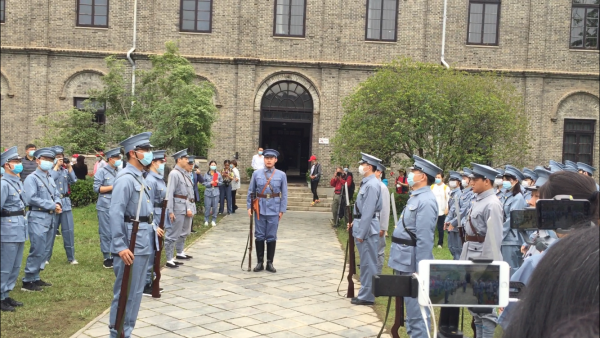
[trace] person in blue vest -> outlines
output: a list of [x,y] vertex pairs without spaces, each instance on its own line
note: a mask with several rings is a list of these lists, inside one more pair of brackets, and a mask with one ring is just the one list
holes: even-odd
[[[399,219],[392,237],[392,241],[388,265],[394,269],[394,274],[401,275],[411,275],[416,272],[420,261],[433,259],[432,248],[433,250],[434,233],[438,216],[438,204],[435,196],[430,188],[434,181],[436,174],[442,171],[439,167],[427,160],[413,154],[414,164],[408,177],[408,182],[412,189],[412,193]],[[413,298],[404,298],[407,312],[406,319],[407,334],[412,337],[428,337],[427,332],[417,299]],[[427,311],[427,322],[430,317],[429,311]]]
[[99,227],[100,247],[103,257],[103,268],[112,269],[113,265],[113,259],[111,255],[111,235],[109,219],[109,212],[112,194],[113,185],[117,175],[117,170],[122,164],[121,147],[106,150],[105,155],[107,164],[95,172],[93,189],[98,195],[98,200],[96,206]]
[[15,307],[23,306],[23,303],[15,300],[8,295],[13,289],[16,284],[22,262],[24,247],[24,243],[27,237],[27,224],[24,217],[25,213],[25,204],[22,196],[23,192],[23,185],[18,175],[23,169],[22,159],[18,154],[16,145],[3,152],[0,156],[0,165],[4,171],[3,177],[0,182],[0,208],[1,212],[0,221],[0,308],[3,312],[7,311],[11,312],[15,311]]
[[[596,169],[596,168],[589,165],[585,163],[581,162],[577,162],[576,165],[577,163],[578,172],[581,174],[591,177],[593,177],[593,174]],[[600,187],[598,183],[596,183],[597,192],[598,191],[600,191]]]
[[[148,261],[148,266],[146,276],[146,283],[143,292],[144,295],[149,296],[152,294],[152,283],[154,279],[154,265],[153,265],[155,256],[159,247],[159,238],[163,238],[164,231],[159,228],[160,221],[162,213],[162,204],[165,199],[167,192],[167,187],[164,181],[164,172],[166,161],[165,150],[157,150],[152,152],[153,154],[153,158],[152,162],[148,168],[148,173],[146,177],[146,182],[149,190],[153,192],[153,225],[152,223],[153,229],[156,234],[152,245],[155,249]],[[166,229],[171,227],[171,223],[168,216],[169,212],[167,208],[164,222],[164,226]]]
[[48,287],[53,285],[40,279],[40,273],[45,267],[48,254],[49,243],[54,240],[56,231],[55,224],[55,213],[62,213],[62,199],[55,183],[50,174],[54,165],[55,151],[51,148],[42,148],[35,151],[34,156],[38,164],[38,168],[27,177],[24,182],[24,198],[25,204],[29,206],[29,211],[27,215],[28,233],[30,241],[30,248],[25,267],[25,275],[22,281],[22,291],[42,291],[42,287]]
[[[54,166],[50,173],[57,187],[61,198],[62,212],[55,215],[55,229],[58,233],[59,228],[62,228],[62,235],[64,248],[68,262],[73,265],[79,264],[75,258],[74,227],[74,221],[71,207],[70,192],[70,186],[76,182],[77,178],[71,166],[70,162],[64,164],[64,149],[61,145],[52,147],[55,153]],[[49,262],[52,255],[54,244],[54,238],[52,238],[48,249],[46,261]]]
[[265,168],[254,171],[249,185],[247,197],[247,207],[248,215],[252,218],[252,202],[253,198],[258,198],[259,210],[259,214],[255,214],[255,242],[257,258],[258,263],[252,271],[257,272],[264,270],[265,241],[266,241],[267,259],[266,270],[273,273],[277,272],[273,265],[273,263],[276,246],[278,224],[286,211],[288,202],[287,177],[285,173],[274,168],[279,154],[275,149],[267,149],[263,152]]
[[503,235],[501,250],[503,258],[511,267],[511,274],[515,272],[522,263],[522,259],[521,246],[523,242],[523,238],[518,231],[510,228],[510,212],[514,210],[523,210],[527,205],[521,190],[520,182],[525,178],[520,170],[510,165],[506,165],[503,177],[503,187],[505,191],[504,196],[503,208],[504,214]]
[[[154,192],[150,190],[143,176],[144,169],[152,163],[153,155],[150,150],[152,146],[149,140],[151,133],[145,132],[130,137],[119,144],[124,148],[127,160],[127,166],[120,170],[114,183],[110,209],[111,249],[114,258],[113,269],[116,278],[113,289],[113,297],[110,309],[109,328],[111,338],[117,338],[119,328],[115,326],[119,298],[127,296],[120,294],[124,271],[126,265],[131,265],[130,284],[123,327],[124,337],[130,337],[134,328],[139,310],[146,279],[146,272],[150,258],[154,250],[154,243],[155,234],[152,223]],[[133,222],[139,216],[139,226],[134,251],[130,251],[129,246],[132,234]]]
[[460,238],[457,225],[460,211],[460,199],[462,194],[461,187],[462,175],[458,172],[454,171],[450,171],[449,186],[452,189],[450,193],[450,198],[448,202],[448,213],[445,220],[445,228],[448,232],[448,247],[452,255],[454,260],[458,260],[460,258],[460,254],[462,250],[462,242]]

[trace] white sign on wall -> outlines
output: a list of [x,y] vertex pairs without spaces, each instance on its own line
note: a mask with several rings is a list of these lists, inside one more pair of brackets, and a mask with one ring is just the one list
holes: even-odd
[[327,138],[319,138],[319,144],[329,144],[329,139]]

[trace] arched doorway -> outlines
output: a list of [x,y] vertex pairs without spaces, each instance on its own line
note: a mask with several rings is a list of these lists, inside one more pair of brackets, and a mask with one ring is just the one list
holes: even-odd
[[292,81],[281,81],[275,83],[266,90],[261,101],[261,113],[260,144],[265,148],[277,149],[281,154],[275,167],[286,172],[288,179],[304,179],[300,175],[308,170],[308,160],[311,149],[312,128],[313,120],[313,100],[308,90],[299,83]]

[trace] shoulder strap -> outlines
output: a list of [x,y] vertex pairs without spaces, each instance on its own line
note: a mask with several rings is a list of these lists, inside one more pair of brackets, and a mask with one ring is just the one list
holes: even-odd
[[54,198],[54,196],[50,190],[44,182],[41,177],[39,177],[34,171],[33,175],[37,177],[41,182],[42,184],[46,189],[51,196],[54,201],[55,196]]
[[406,232],[408,233],[412,240],[416,242],[416,235],[412,232],[406,227],[404,219],[404,215],[402,215],[402,224]]
[[18,192],[20,200],[21,200],[25,207],[27,205],[23,199],[21,194],[21,190],[15,188],[11,182],[3,178],[1,180],[5,182]]
[[[266,183],[262,190],[261,194],[264,194],[265,190],[268,185],[271,190],[272,193],[273,191],[273,190],[271,186],[270,187],[270,182],[275,173],[276,169],[273,169],[273,172],[269,178],[268,178]],[[267,178],[266,173],[267,172],[264,172],[265,178]]]
[[147,190],[148,186],[139,181],[136,176],[131,173],[127,172],[125,172],[124,175],[129,175],[131,176],[139,183],[144,187],[145,187],[144,190],[145,194],[150,198],[150,196]]

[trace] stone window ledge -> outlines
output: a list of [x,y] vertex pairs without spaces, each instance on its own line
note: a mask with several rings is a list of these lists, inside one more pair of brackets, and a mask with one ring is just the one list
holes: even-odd
[[500,49],[500,46],[494,45],[481,45],[465,44],[466,47],[473,48],[481,48],[496,49]]
[[397,44],[397,41],[382,41],[368,40],[364,40],[365,43],[378,44],[390,44],[392,45]]
[[299,40],[306,40],[306,37],[302,37],[288,36],[272,36],[273,39],[282,39]]
[[588,49],[569,49],[570,52],[575,52],[592,53],[600,53],[600,50]]
[[108,31],[111,28],[103,27],[90,27],[84,26],[76,26],[73,28],[77,29],[94,30]]
[[208,36],[212,34],[213,33],[205,32],[194,32],[180,31],[177,33],[184,35],[203,35]]

